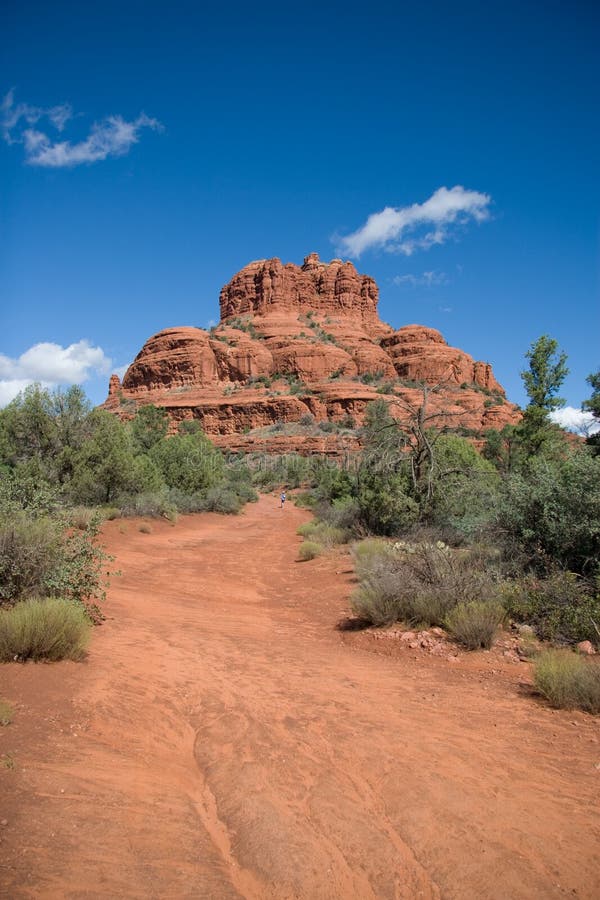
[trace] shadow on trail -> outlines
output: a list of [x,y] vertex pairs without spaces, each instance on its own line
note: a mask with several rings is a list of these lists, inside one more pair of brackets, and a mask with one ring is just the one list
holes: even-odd
[[338,622],[335,627],[337,631],[349,632],[365,630],[371,626],[370,620],[360,617],[345,617]]

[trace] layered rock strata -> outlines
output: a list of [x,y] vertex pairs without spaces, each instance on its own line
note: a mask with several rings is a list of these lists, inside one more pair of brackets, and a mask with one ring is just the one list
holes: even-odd
[[262,450],[336,453],[358,446],[353,429],[361,423],[368,402],[383,397],[400,420],[422,401],[424,385],[429,391],[429,410],[443,412],[446,426],[474,434],[519,420],[518,409],[507,400],[488,363],[478,362],[463,351],[449,346],[437,330],[412,324],[395,330],[379,320],[377,309],[378,289],[374,279],[358,273],[352,263],[335,259],[327,265],[310,253],[301,267],[274,259],[249,263],[221,290],[220,298],[221,323],[211,331],[190,327],[168,328],[149,338],[121,381],[113,374],[105,407],[125,419],[133,416],[138,405],[151,403],[166,408],[174,431],[183,420],[197,419],[205,432],[221,446],[236,451]]

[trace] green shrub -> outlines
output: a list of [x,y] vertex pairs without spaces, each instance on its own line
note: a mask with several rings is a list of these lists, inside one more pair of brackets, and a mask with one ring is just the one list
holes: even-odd
[[60,555],[54,568],[47,576],[45,580],[48,595],[84,605],[86,611],[95,621],[102,618],[95,601],[105,599],[108,580],[107,563],[114,559],[106,554],[96,540],[100,529],[100,519],[98,517],[92,520],[86,531],[77,531],[63,536]]
[[168,492],[157,492],[155,493],[144,493],[129,498],[124,504],[122,508],[122,515],[126,517],[131,516],[147,516],[156,518],[160,517],[168,519],[170,521],[176,521],[177,517],[177,509]]
[[90,635],[91,624],[83,608],[77,604],[58,598],[44,600],[34,600],[22,602],[8,610],[0,611],[0,661],[6,662],[11,660],[40,659],[54,660],[67,659],[81,660]]
[[310,509],[314,506],[315,502],[313,495],[309,492],[304,492],[296,494],[293,498],[294,505],[300,508],[305,508]]
[[338,466],[327,461],[315,460],[312,466],[312,481],[315,486],[314,493],[316,499],[325,504],[334,502],[342,499],[349,498],[352,488],[352,481],[349,473]]
[[189,493],[194,493],[214,486],[222,482],[224,466],[222,454],[201,432],[197,434],[174,435],[155,444],[150,451],[152,460],[158,467],[168,487],[177,488]]
[[360,532],[360,508],[356,500],[348,496],[336,498],[332,503],[324,502],[318,503],[315,511],[318,518],[327,523],[335,527],[343,529],[349,533],[356,533]]
[[296,531],[300,536],[311,539],[325,547],[330,547],[347,542],[348,538],[348,534],[344,529],[333,526],[325,522],[315,521],[301,524]]
[[198,492],[188,493],[177,488],[172,488],[167,491],[166,498],[167,509],[184,514],[194,513],[204,511],[205,507],[205,496],[203,492]]
[[476,600],[459,604],[447,614],[445,621],[446,628],[453,638],[470,650],[488,649],[492,646],[499,627],[504,619],[505,613],[503,606],[497,601],[489,602]]
[[150,534],[152,533],[152,529],[150,525],[146,523],[142,523],[139,527],[139,532],[145,534]]
[[452,530],[456,535],[471,538],[481,532],[491,521],[497,507],[500,488],[500,478],[492,463],[481,456],[469,441],[455,434],[441,434],[435,442],[435,463],[434,492],[426,512],[428,522],[447,531]]
[[541,457],[530,460],[522,472],[510,475],[497,514],[500,536],[509,557],[524,556],[527,563],[534,566],[541,573],[546,574],[558,565],[564,569],[591,577],[597,573],[600,559],[600,457],[594,458],[584,450],[578,450],[558,460]]
[[598,641],[598,634],[593,624],[600,625],[600,596],[595,596],[591,588],[584,580],[569,572],[558,571],[546,578],[540,578],[530,575],[505,584],[501,590],[508,615],[519,622],[524,622],[534,627],[540,639],[576,643],[583,640]]
[[325,433],[332,433],[336,431],[337,427],[336,423],[328,420],[323,420],[318,423],[319,430]]
[[296,533],[303,538],[312,536],[315,530],[316,526],[316,521],[308,521],[310,522],[303,523],[296,529]]
[[40,596],[46,593],[46,584],[48,577],[58,566],[63,550],[63,528],[61,523],[48,517],[33,518],[22,511],[16,514],[8,521],[0,523],[0,605],[10,605],[25,596]]
[[576,708],[593,713],[600,713],[600,666],[597,661],[584,658],[568,650],[548,650],[539,655],[534,665],[534,683],[536,688],[550,703],[553,707],[571,709]]
[[386,381],[378,387],[376,390],[378,394],[394,394],[394,386],[395,386],[393,381]]
[[240,478],[230,478],[228,477],[225,483],[228,488],[237,496],[240,502],[240,506],[250,502],[258,502],[258,495],[251,483],[251,481]]
[[304,541],[299,548],[299,557],[300,561],[309,561],[319,556],[322,551],[321,545],[313,541]]
[[415,522],[420,514],[418,504],[407,494],[408,482],[406,476],[395,474],[380,474],[367,468],[361,475],[357,491],[357,498],[362,524],[372,533],[382,535],[395,535]]
[[228,488],[223,486],[218,486],[209,489],[205,494],[204,507],[204,511],[211,511],[226,514],[236,514],[240,511],[242,504],[238,495]]

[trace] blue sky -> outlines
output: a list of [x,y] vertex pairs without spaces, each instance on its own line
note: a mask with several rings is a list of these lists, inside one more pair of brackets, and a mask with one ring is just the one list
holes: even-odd
[[148,336],[167,326],[204,325],[218,318],[218,291],[247,261],[273,256],[298,263],[313,250],[325,260],[343,254],[380,284],[380,316],[396,327],[416,322],[441,329],[448,342],[490,363],[511,400],[526,402],[519,375],[529,343],[546,332],[568,353],[571,372],[562,393],[574,408],[591,393],[584,378],[599,367],[599,180],[600,11],[594,2],[352,3],[205,4],[176,2],[12,3],[1,12],[0,269],[0,401],[33,376],[52,383],[79,380],[95,403],[105,399],[109,370],[129,364]]

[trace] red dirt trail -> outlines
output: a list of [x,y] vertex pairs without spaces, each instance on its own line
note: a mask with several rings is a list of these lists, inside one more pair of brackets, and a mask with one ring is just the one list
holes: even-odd
[[114,579],[104,608],[108,621],[95,630],[86,662],[0,666],[0,696],[14,704],[14,723],[0,729],[0,896],[10,898],[239,898],[272,900],[338,898],[539,898],[600,896],[599,722],[585,714],[551,710],[530,695],[528,664],[492,663],[490,654],[463,654],[456,664],[418,652],[373,652],[391,642],[336,630],[354,582],[348,557],[343,550],[307,563],[297,563],[296,527],[308,514],[291,506],[281,511],[272,497],[264,497],[238,517],[204,515],[151,523],[152,534],[140,533],[138,520],[107,522],[103,535],[123,575]]

